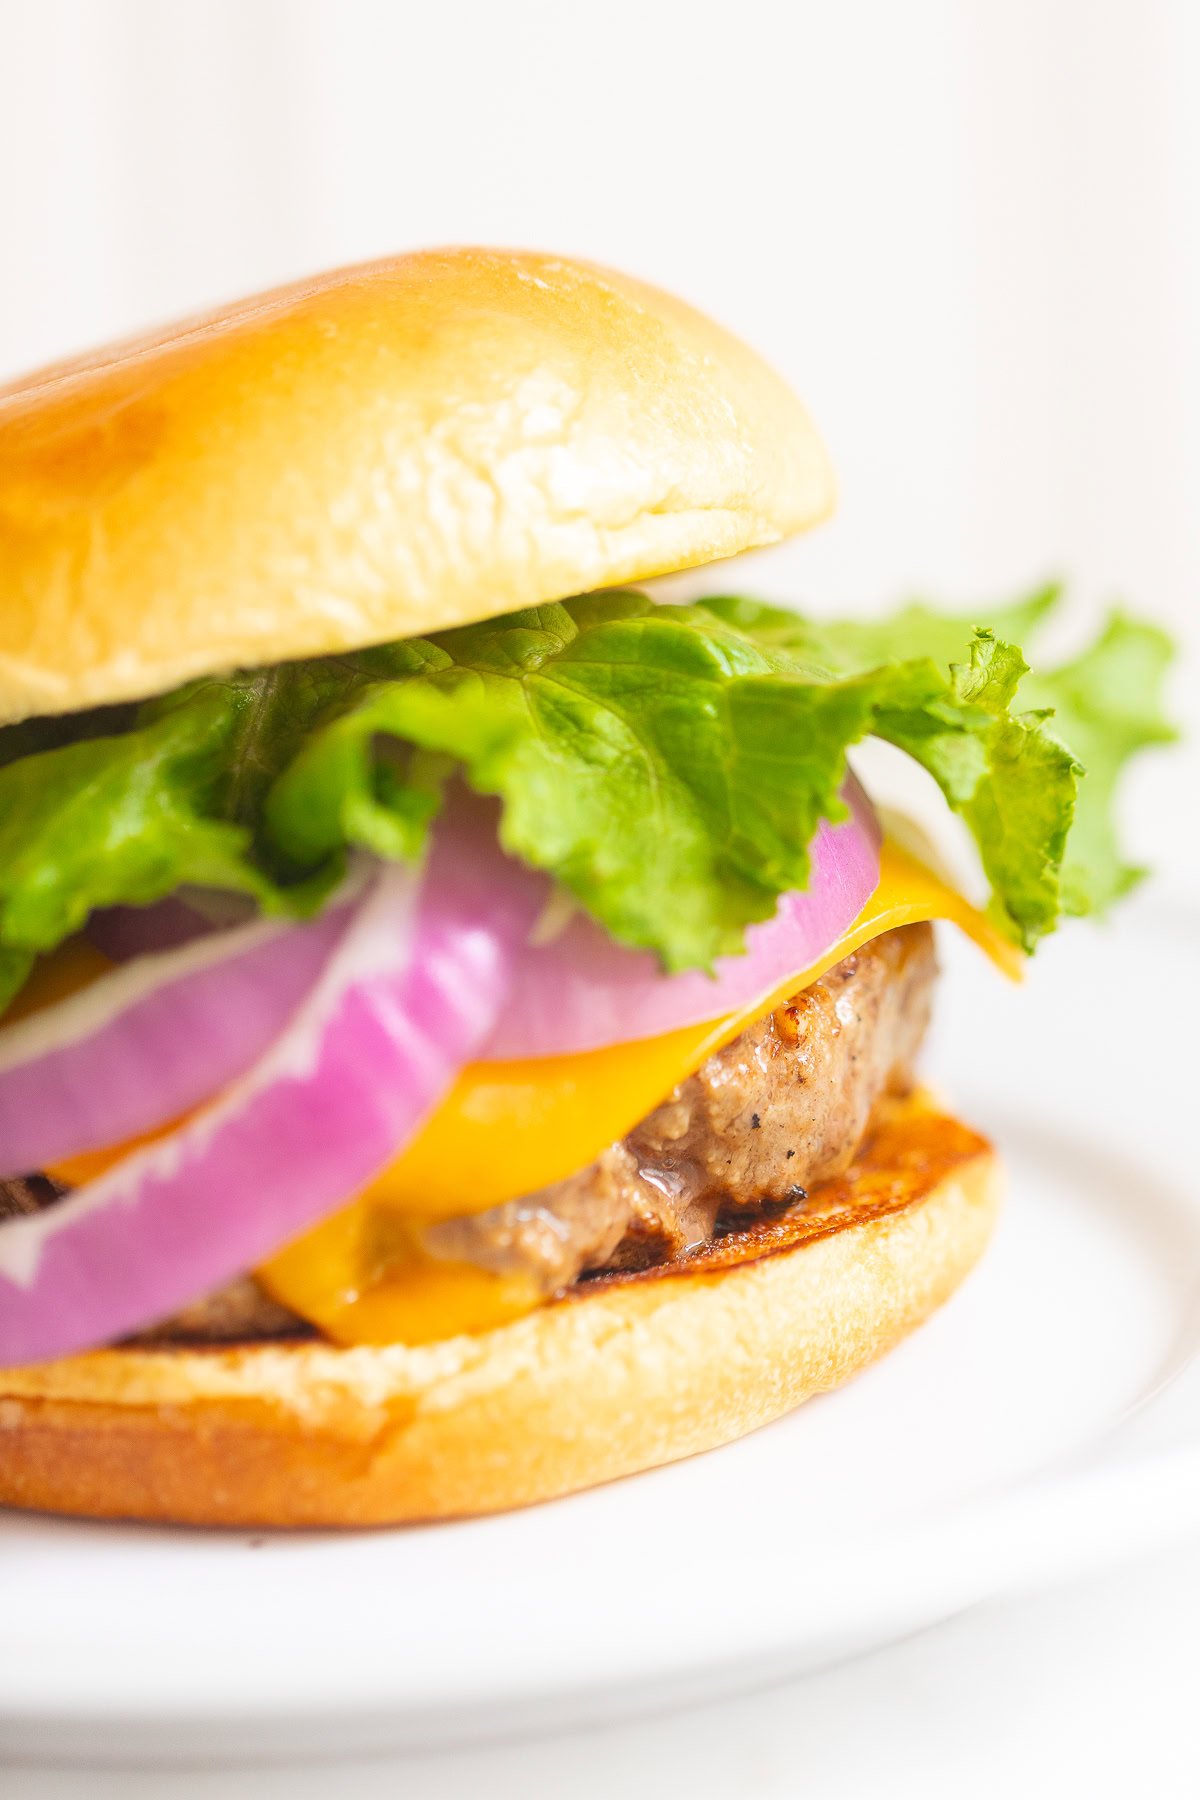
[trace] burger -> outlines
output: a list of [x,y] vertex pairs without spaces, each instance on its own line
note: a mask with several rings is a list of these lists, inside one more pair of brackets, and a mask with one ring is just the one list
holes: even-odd
[[[845,1380],[910,1332],[951,1294],[984,1250],[997,1208],[998,1164],[990,1144],[915,1084],[936,975],[932,921],[959,927],[1008,975],[1063,917],[1100,910],[1132,884],[1109,819],[1124,757],[1161,738],[1162,635],[1119,615],[1065,666],[1033,675],[1018,648],[1055,602],[1048,588],[974,621],[912,604],[888,619],[818,620],[720,588],[679,605],[632,585],[779,541],[825,518],[835,492],[822,442],[786,384],[735,338],[676,299],[611,271],[551,256],[466,249],[410,255],[326,275],[31,375],[0,395],[0,1502],[61,1513],[217,1525],[365,1525],[483,1513],[543,1500],[723,1444]],[[977,854],[979,892],[960,893],[903,822],[880,820],[847,759],[871,735],[920,764]]]

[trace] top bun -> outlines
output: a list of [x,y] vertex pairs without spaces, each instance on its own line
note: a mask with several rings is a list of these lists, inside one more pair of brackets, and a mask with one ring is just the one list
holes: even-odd
[[804,411],[784,383],[739,341],[680,301],[618,273],[551,256],[477,248],[411,254],[321,276],[29,376],[0,392],[0,722],[153,694],[200,674],[367,646],[721,558],[801,530],[829,513],[835,491],[826,455]]

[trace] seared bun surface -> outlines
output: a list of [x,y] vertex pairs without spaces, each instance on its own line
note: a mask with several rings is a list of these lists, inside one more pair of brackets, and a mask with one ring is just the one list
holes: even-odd
[[459,248],[404,256],[316,277],[160,333],[39,372],[0,392],[0,722],[149,695],[204,673],[353,649],[722,558],[802,530],[831,511],[833,480],[821,442],[788,387],[741,342],[678,300],[622,275],[565,258]]
[[954,1291],[987,1245],[998,1202],[999,1166],[985,1139],[919,1101],[896,1103],[847,1175],[813,1190],[810,1206],[644,1274],[603,1278],[509,1326],[428,1346],[342,1349],[307,1341],[215,1350],[115,1349],[0,1375],[0,1503],[74,1514],[227,1526],[342,1526],[395,1523],[492,1512],[561,1495],[727,1443],[845,1380],[908,1334]]

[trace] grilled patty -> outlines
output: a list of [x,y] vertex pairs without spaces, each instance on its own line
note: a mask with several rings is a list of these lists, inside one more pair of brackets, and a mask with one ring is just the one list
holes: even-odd
[[886,934],[839,963],[815,984],[755,1023],[707,1061],[629,1134],[584,1170],[535,1194],[426,1228],[424,1245],[437,1256],[474,1262],[498,1273],[533,1272],[548,1295],[588,1272],[646,1268],[708,1240],[719,1227],[804,1200],[808,1186],[844,1171],[860,1144],[873,1108],[884,1094],[910,1087],[913,1061],[927,1026],[935,968],[931,927],[917,926]]
[[[548,1297],[588,1274],[653,1267],[765,1212],[803,1204],[808,1188],[848,1168],[883,1097],[910,1088],[914,1060],[928,1024],[935,971],[932,927],[917,925],[886,933],[842,961],[807,989],[756,1022],[684,1081],[623,1140],[608,1147],[588,1168],[530,1196],[426,1227],[423,1241],[429,1253],[503,1273],[532,1273]],[[277,1336],[304,1326],[245,1276],[147,1335],[166,1341],[226,1341]],[[0,1215],[46,1203],[58,1190],[37,1178],[0,1187]]]

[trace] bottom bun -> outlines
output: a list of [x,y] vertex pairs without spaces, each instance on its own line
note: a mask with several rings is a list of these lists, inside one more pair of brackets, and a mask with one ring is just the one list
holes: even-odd
[[644,1275],[602,1277],[519,1321],[481,1335],[427,1345],[342,1348],[302,1340],[217,1348],[113,1349],[0,1375],[0,1503],[85,1516],[255,1527],[372,1525],[487,1513],[561,1495],[725,1444],[843,1381],[894,1345],[947,1298],[977,1261],[992,1230],[998,1199],[998,1164],[986,1141],[919,1098],[892,1106],[846,1176],[815,1189],[803,1211],[769,1220]]

